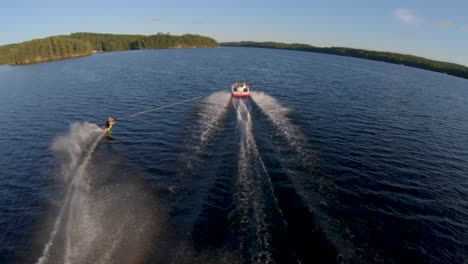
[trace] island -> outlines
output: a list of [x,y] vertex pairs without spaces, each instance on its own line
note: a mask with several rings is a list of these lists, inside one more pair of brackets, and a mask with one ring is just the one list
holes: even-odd
[[277,42],[263,42],[241,41],[239,42],[225,42],[220,44],[221,46],[240,47],[249,47],[262,48],[279,49],[303,51],[329,54],[367,59],[409,66],[447,74],[463,78],[468,79],[468,67],[462,65],[428,59],[416,56],[389,52],[377,51],[340,47],[318,47],[306,44],[296,44],[298,43],[289,44]]
[[192,34],[186,34],[179,36],[160,33],[148,36],[140,35],[107,34],[95,33],[73,33],[68,35],[53,36],[19,43],[0,46],[0,64],[19,65],[38,63],[56,60],[78,57],[87,56],[97,52],[105,52],[131,50],[152,49],[185,48],[206,48],[219,47],[217,41],[209,37]]

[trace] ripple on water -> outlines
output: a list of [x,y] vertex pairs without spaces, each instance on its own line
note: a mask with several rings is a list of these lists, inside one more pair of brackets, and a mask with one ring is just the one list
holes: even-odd
[[[306,244],[323,245],[331,243],[344,259],[352,263],[393,262],[430,262],[463,263],[466,258],[468,170],[468,93],[466,80],[398,65],[329,55],[279,50],[232,48],[185,50],[187,49],[106,53],[79,59],[12,68],[0,68],[0,263],[28,252],[33,227],[45,214],[39,205],[50,199],[53,161],[50,146],[56,136],[66,133],[70,122],[88,121],[102,126],[108,115],[118,118],[113,134],[119,143],[112,145],[100,144],[97,151],[103,155],[117,155],[143,173],[147,184],[153,186],[178,186],[188,184],[180,193],[167,192],[169,206],[180,202],[174,216],[173,227],[192,233],[193,224],[198,219],[209,235],[198,234],[198,242],[210,237],[217,238],[218,248],[207,247],[191,251],[192,239],[181,238],[190,260],[214,261],[209,252],[239,262],[238,251],[230,251],[237,242],[235,225],[230,225],[229,216],[234,209],[235,188],[232,181],[239,175],[233,160],[238,160],[240,131],[227,91],[234,80],[246,80],[254,92],[251,102],[252,130],[259,156],[248,161],[256,165],[263,160],[268,173],[252,174],[258,181],[252,182],[253,190],[262,190],[257,183],[272,181],[272,195],[259,192],[246,198],[261,197],[264,203],[251,208],[265,224],[258,236],[270,238],[273,258],[282,259],[292,251],[303,263],[315,261]],[[127,119],[131,114],[190,98],[204,96],[202,100]],[[275,197],[284,218],[271,203]],[[281,218],[290,224],[280,229]]]

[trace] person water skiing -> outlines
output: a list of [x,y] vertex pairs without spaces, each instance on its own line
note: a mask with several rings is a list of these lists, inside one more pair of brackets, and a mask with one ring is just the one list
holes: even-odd
[[116,122],[114,118],[110,117],[109,116],[104,127],[105,131],[105,138],[109,140],[113,140],[111,132],[111,130],[113,126]]

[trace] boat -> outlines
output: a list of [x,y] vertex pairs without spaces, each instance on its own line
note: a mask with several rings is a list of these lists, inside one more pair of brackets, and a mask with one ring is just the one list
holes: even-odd
[[250,91],[249,87],[245,82],[239,83],[240,82],[235,82],[232,86],[232,97],[239,98],[245,98],[250,96]]

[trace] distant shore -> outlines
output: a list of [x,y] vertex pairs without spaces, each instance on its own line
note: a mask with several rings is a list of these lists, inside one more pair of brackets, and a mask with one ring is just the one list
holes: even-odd
[[275,42],[264,42],[243,41],[239,42],[230,42],[220,43],[221,46],[240,47],[251,47],[276,49],[293,50],[311,52],[330,54],[343,56],[360,58],[398,64],[447,74],[463,78],[468,80],[468,67],[457,64],[432,60],[416,56],[396,53],[347,48],[341,47],[331,47],[327,48],[317,47],[306,44],[290,44]]
[[74,33],[67,35],[55,36],[18,43],[0,46],[0,64],[19,65],[48,62],[58,60],[88,56],[95,53],[117,51],[151,49],[194,48],[215,48],[220,46],[241,47],[249,47],[294,50],[338,55],[380,61],[423,69],[468,79],[468,67],[463,65],[427,59],[422,57],[397,53],[338,47],[317,47],[306,44],[289,44],[277,42],[259,42],[247,41],[219,43],[212,38],[200,35],[188,34],[179,36],[160,33],[148,36],[140,35],[106,34],[96,33]]
[[148,36],[142,35],[125,35],[111,34],[89,33],[73,33],[69,35],[54,36],[40,39],[36,39],[20,43],[0,46],[0,64],[19,65],[38,63],[87,56],[95,53],[102,52],[133,50],[152,49],[189,48],[210,48],[219,47],[219,45],[214,39],[203,36],[191,34],[186,34],[178,36],[160,33]]

